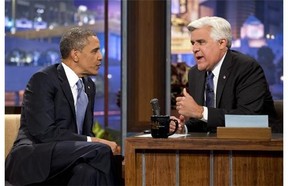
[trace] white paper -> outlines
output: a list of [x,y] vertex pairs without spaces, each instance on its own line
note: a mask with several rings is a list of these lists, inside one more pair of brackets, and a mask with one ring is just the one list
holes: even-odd
[[[174,134],[170,136],[167,137],[170,138],[176,138],[185,137],[191,134]],[[152,138],[151,134],[141,134],[143,135],[134,136],[137,137],[148,137]]]
[[254,128],[260,127],[260,128],[264,127],[268,127],[268,115],[225,115],[225,127],[256,127]]
[[191,134],[174,134],[168,137],[169,138],[177,138],[189,136]]

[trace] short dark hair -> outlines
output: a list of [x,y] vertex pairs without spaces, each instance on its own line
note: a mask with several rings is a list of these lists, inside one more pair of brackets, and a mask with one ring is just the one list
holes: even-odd
[[95,34],[92,30],[86,29],[82,27],[75,27],[71,29],[64,33],[60,41],[60,51],[62,59],[66,59],[69,55],[69,54],[73,49],[80,50],[80,51],[84,48],[87,43],[88,39],[88,37],[93,36],[95,36]]

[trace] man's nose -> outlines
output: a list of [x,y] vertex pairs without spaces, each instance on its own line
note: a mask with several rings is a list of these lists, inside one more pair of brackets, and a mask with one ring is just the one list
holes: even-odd
[[98,60],[102,61],[103,57],[102,53],[100,53],[97,57]]
[[199,51],[199,46],[196,44],[195,43],[192,47],[193,54],[194,53],[195,53]]

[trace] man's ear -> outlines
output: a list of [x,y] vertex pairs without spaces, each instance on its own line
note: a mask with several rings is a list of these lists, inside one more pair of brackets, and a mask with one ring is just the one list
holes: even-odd
[[225,39],[221,39],[218,41],[220,46],[222,47],[220,48],[226,48],[227,46],[227,40]]
[[71,50],[70,54],[72,59],[73,59],[74,62],[78,62],[78,51],[74,49],[72,50]]

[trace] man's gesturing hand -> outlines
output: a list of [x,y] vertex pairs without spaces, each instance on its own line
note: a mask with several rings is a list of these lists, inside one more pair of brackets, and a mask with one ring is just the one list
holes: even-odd
[[176,109],[177,109],[179,114],[184,116],[186,117],[190,117],[198,119],[200,119],[204,116],[202,116],[203,110],[204,112],[203,106],[198,105],[195,101],[192,96],[188,94],[185,87],[183,90],[183,96],[181,97],[177,97],[176,100]]

